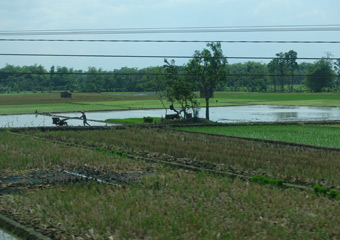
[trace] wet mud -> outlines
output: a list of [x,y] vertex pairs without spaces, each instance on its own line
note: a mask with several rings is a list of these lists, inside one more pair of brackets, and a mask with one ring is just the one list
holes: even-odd
[[89,167],[78,167],[80,168],[69,170],[47,171],[32,171],[24,174],[16,175],[4,176],[0,176],[0,195],[18,193],[29,190],[40,189],[51,187],[59,187],[70,184],[85,183],[90,181],[105,184],[109,184],[117,186],[125,184],[130,184],[134,182],[139,181],[140,177],[147,174],[153,174],[150,172],[140,172],[118,173],[104,173],[100,171],[93,169]]

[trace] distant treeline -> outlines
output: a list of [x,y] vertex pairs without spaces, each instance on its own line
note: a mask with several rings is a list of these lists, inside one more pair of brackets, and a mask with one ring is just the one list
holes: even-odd
[[[118,70],[109,71],[105,71],[101,68],[89,67],[87,71],[64,67],[57,67],[53,66],[48,70],[41,65],[21,66],[7,65],[0,69],[0,92],[41,91],[58,91],[101,92],[132,92],[153,91],[153,87],[148,83],[155,79],[164,77],[165,72],[163,66],[151,67],[141,69],[124,67]],[[284,65],[275,59],[268,64],[250,61],[245,63],[228,64],[228,75],[224,87],[219,90],[262,92],[271,91],[296,91],[308,88],[313,91],[338,90],[339,86],[339,78],[333,75],[338,75],[336,64],[334,64],[334,70],[329,61],[325,60],[321,60],[314,63],[301,63],[290,69],[288,64]],[[333,77],[324,82],[326,73],[320,70],[323,61],[330,68],[327,75],[331,74]],[[186,66],[179,66],[179,73],[185,75],[186,71]],[[323,84],[318,88],[310,83],[319,82]],[[308,79],[309,74],[314,75],[314,78]]]

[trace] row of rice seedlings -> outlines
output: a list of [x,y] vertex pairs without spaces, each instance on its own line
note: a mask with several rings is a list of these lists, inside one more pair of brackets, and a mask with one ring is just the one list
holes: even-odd
[[121,154],[117,154],[113,155],[87,148],[67,146],[37,139],[27,136],[18,135],[3,131],[0,131],[0,172],[36,169],[54,169],[58,168],[65,169],[71,169],[86,165],[104,172],[113,172],[117,173],[143,170],[153,168],[151,164],[141,161],[127,159],[125,155]]
[[92,184],[85,184],[69,186],[16,195],[8,195],[0,198],[0,211],[6,211],[22,221],[32,224],[56,239],[71,239],[77,237],[88,239],[140,239],[247,239],[251,238],[262,239],[328,239],[337,238],[340,234],[340,213],[339,202],[310,193],[289,189],[284,190],[274,187],[209,175],[204,173],[191,173],[178,170],[165,169],[158,175],[145,176],[140,183],[122,188],[116,188],[112,186]]
[[88,131],[76,132],[72,131],[39,133],[46,137],[54,139],[61,139],[73,141],[84,141],[85,138],[87,143],[104,145],[111,149],[118,149],[128,152],[155,152],[169,154],[176,158],[186,158],[218,164],[229,170],[252,176],[257,175],[272,178],[281,178],[288,182],[300,182],[310,183],[312,187],[314,184],[339,186],[340,180],[340,176],[337,169],[340,169],[339,152],[333,151],[321,150],[292,146],[274,144],[261,142],[227,138],[223,137],[169,131],[161,129],[127,129],[125,130],[93,131]]
[[313,188],[315,193],[319,195],[327,196],[332,199],[337,199],[340,194],[339,192],[333,189],[327,188],[328,187],[324,187],[317,185],[316,184]]
[[261,139],[270,140],[291,142],[310,145],[319,146],[338,148],[340,145],[340,128],[336,128],[331,126],[317,125],[281,125],[265,125],[243,126],[230,126],[208,127],[185,127],[180,129],[191,131],[200,132],[242,137]]

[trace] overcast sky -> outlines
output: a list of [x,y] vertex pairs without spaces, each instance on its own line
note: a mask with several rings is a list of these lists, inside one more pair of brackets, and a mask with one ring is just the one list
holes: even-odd
[[[255,26],[300,25],[340,25],[340,0],[187,0],[18,0],[0,0],[0,32],[7,31],[34,30],[97,29],[140,28],[223,27]],[[0,41],[0,53],[88,54],[135,55],[179,55],[192,56],[195,50],[201,50],[205,47],[205,43],[116,43],[62,42],[16,42]],[[182,33],[114,34],[27,36],[16,36],[0,35],[0,39],[9,38],[63,39],[109,39],[116,40],[120,39],[129,40],[135,39],[160,40],[207,40],[211,41],[246,40],[257,40],[340,41],[340,31],[324,32],[304,32],[277,32],[233,33],[229,32],[215,33]],[[49,69],[52,65],[72,67],[76,69],[86,69],[91,66],[107,70],[118,69],[125,66],[142,68],[149,66],[163,65],[163,59],[133,58],[92,58],[0,56],[0,67],[10,64],[15,65],[27,65],[40,64]],[[336,57],[340,57],[340,44],[259,44],[223,43],[222,46],[225,56],[274,57],[276,53],[294,50],[298,53],[298,57],[321,57],[330,52]],[[178,59],[177,64],[187,63],[187,59]],[[241,60],[229,60],[230,64]]]

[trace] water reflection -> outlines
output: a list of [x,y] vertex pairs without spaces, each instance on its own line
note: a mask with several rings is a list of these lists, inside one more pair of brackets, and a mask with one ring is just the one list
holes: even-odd
[[3,240],[16,240],[18,239],[6,233],[1,230],[0,231],[0,239]]
[[[255,105],[257,106],[243,106],[221,107],[214,107],[210,108],[210,120],[224,123],[241,122],[272,122],[295,121],[312,121],[335,120],[340,120],[340,108],[336,107],[319,107],[283,106]],[[87,112],[86,115],[91,126],[103,126],[107,123],[95,121],[103,121],[110,118],[120,119],[125,118],[141,118],[146,116],[157,117],[164,117],[166,112],[164,109],[152,109],[150,110],[109,111],[99,112]],[[0,127],[26,127],[49,126],[54,126],[52,123],[52,116],[39,115],[33,114],[25,114],[23,115],[10,115],[0,116]],[[81,117],[79,112],[74,112],[72,113],[66,113],[54,114],[60,117],[71,118]],[[81,119],[69,119],[67,122],[69,126],[83,126],[83,123]],[[200,117],[205,117],[205,108],[202,108],[200,112]],[[174,113],[170,110],[167,110],[168,114]]]

